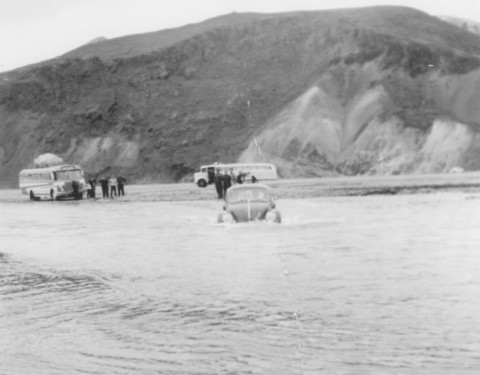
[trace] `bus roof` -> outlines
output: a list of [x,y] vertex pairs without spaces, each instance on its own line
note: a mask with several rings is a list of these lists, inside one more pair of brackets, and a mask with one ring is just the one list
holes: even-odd
[[52,172],[60,171],[75,170],[82,170],[82,169],[79,165],[67,164],[60,164],[62,165],[57,165],[48,167],[32,168],[28,169],[24,169],[19,172],[20,175],[27,174],[39,173]]

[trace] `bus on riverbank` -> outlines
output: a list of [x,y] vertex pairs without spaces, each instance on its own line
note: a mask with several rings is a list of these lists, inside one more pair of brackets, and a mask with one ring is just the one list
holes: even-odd
[[237,177],[240,174],[245,174],[249,179],[253,176],[258,180],[262,181],[267,180],[274,180],[278,179],[277,170],[275,165],[267,163],[233,163],[229,164],[216,163],[209,165],[202,165],[198,172],[194,173],[194,182],[200,187],[205,187],[209,184],[214,183],[216,170],[223,174],[230,174]]
[[19,186],[22,194],[29,195],[31,200],[38,200],[45,198],[55,200],[66,198],[82,199],[87,188],[82,168],[77,165],[63,164],[54,166],[26,169],[19,172]]

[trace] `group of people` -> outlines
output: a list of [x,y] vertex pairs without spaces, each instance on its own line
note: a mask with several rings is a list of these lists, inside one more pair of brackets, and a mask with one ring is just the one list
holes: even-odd
[[[247,173],[242,173],[241,170],[237,176],[234,175],[233,169],[231,169],[229,173],[222,173],[222,169],[216,169],[215,174],[215,186],[217,193],[219,199],[223,199],[225,196],[227,191],[234,183],[239,184],[243,184],[247,176]],[[258,182],[257,178],[251,174],[251,182],[254,183]]]
[[[127,181],[124,177],[117,177],[106,175],[98,181],[101,185],[103,198],[112,198],[115,196],[124,196],[125,192],[124,187]],[[96,198],[96,187],[97,183],[96,179],[93,178],[87,181],[87,198]]]

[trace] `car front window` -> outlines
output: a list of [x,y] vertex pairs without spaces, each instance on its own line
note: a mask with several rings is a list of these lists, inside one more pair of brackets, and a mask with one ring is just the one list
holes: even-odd
[[241,190],[232,190],[228,191],[227,196],[227,202],[232,203],[246,202],[250,201],[263,202],[269,202],[271,198],[269,192],[263,189],[243,189]]

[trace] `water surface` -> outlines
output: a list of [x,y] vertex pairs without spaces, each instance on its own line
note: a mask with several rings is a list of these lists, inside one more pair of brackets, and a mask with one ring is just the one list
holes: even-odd
[[479,193],[453,192],[431,194],[291,199],[279,197],[278,206],[284,218],[281,225],[258,223],[220,226],[214,221],[222,205],[213,198],[213,190],[202,190],[203,199],[189,201],[175,198],[179,191],[172,185],[129,187],[126,198],[59,202],[31,202],[14,191],[5,191],[0,202],[0,374],[406,374],[477,374],[480,367],[480,199]]

